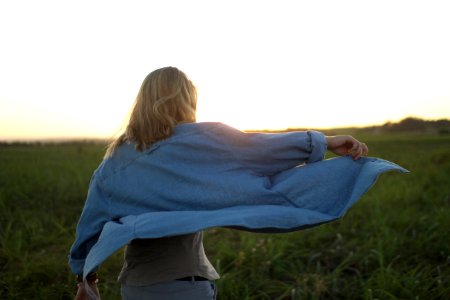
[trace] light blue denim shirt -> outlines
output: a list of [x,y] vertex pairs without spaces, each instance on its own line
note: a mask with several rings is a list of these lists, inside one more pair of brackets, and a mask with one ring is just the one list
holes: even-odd
[[77,227],[76,239],[70,251],[69,264],[75,274],[86,274],[95,269],[109,256],[134,238],[153,238],[191,233],[213,227],[230,227],[253,231],[268,232],[284,232],[315,226],[341,217],[372,185],[380,173],[391,170],[407,171],[394,164],[378,158],[363,158],[355,161],[347,156],[323,161],[327,146],[324,134],[314,131],[310,131],[269,134],[265,133],[245,133],[220,123],[188,123],[177,125],[171,137],[155,143],[148,149],[142,152],[136,151],[133,142],[119,147],[112,157],[103,161],[93,175],[84,209]]

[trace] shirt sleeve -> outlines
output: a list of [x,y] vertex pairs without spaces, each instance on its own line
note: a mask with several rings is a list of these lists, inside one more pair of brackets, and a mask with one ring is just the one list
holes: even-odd
[[327,143],[324,134],[316,131],[295,131],[284,133],[246,133],[223,124],[218,127],[217,132],[223,143],[227,144],[237,160],[241,161],[245,166],[262,175],[272,175],[282,171],[304,163],[311,163],[323,160],[327,147]]
[[74,274],[82,274],[86,258],[93,245],[97,242],[104,225],[109,219],[109,202],[103,191],[102,191],[100,183],[95,175],[91,179],[86,202],[77,226],[75,242],[72,245],[68,259],[69,259],[69,266]]

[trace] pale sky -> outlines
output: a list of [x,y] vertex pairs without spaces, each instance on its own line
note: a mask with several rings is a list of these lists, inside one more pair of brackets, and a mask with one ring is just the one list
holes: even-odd
[[198,121],[219,121],[241,129],[278,129],[299,127],[318,128],[361,126],[399,120],[410,115],[429,119],[450,118],[450,1],[283,1],[214,0],[146,1],[12,1],[0,0],[0,139],[27,139],[77,137],[111,137],[122,129],[139,87],[145,76],[154,69],[170,65],[180,68],[193,80],[199,91]]

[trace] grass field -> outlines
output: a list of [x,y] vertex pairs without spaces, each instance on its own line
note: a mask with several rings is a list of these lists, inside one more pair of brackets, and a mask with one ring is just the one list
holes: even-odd
[[[391,173],[382,175],[375,186],[339,221],[303,231],[286,234],[256,234],[226,229],[211,229],[205,233],[205,246],[208,256],[223,278],[218,281],[219,299],[450,299],[450,136],[393,134],[375,136],[369,135],[361,137],[370,147],[370,155],[384,158],[400,164],[413,173],[406,175]],[[102,159],[104,146],[91,143],[68,143],[64,144],[0,145],[0,299],[72,299],[75,291],[74,277],[68,269],[66,257],[74,236],[75,226],[83,205],[91,174]],[[115,281],[121,266],[121,254],[120,250],[100,268],[101,281],[99,285],[103,299],[120,299],[119,285]]]

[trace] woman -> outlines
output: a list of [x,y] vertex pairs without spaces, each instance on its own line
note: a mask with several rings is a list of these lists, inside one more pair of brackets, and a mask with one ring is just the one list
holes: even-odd
[[[313,226],[339,218],[373,184],[380,173],[390,170],[406,171],[395,164],[378,159],[360,158],[368,153],[368,147],[351,136],[325,136],[317,131],[296,132],[277,134],[245,133],[219,123],[195,123],[197,95],[195,87],[183,72],[173,67],[166,67],[151,72],[142,83],[125,132],[109,145],[103,161],[92,177],[86,203],[77,228],[77,235],[69,256],[69,265],[80,281],[77,299],[98,297],[96,270],[101,262],[126,243],[124,266],[119,276],[123,299],[215,299],[214,280],[220,278],[204,253],[201,230],[212,227],[230,227],[259,232],[285,232]],[[327,149],[340,156],[351,154],[345,157],[321,162]]]

